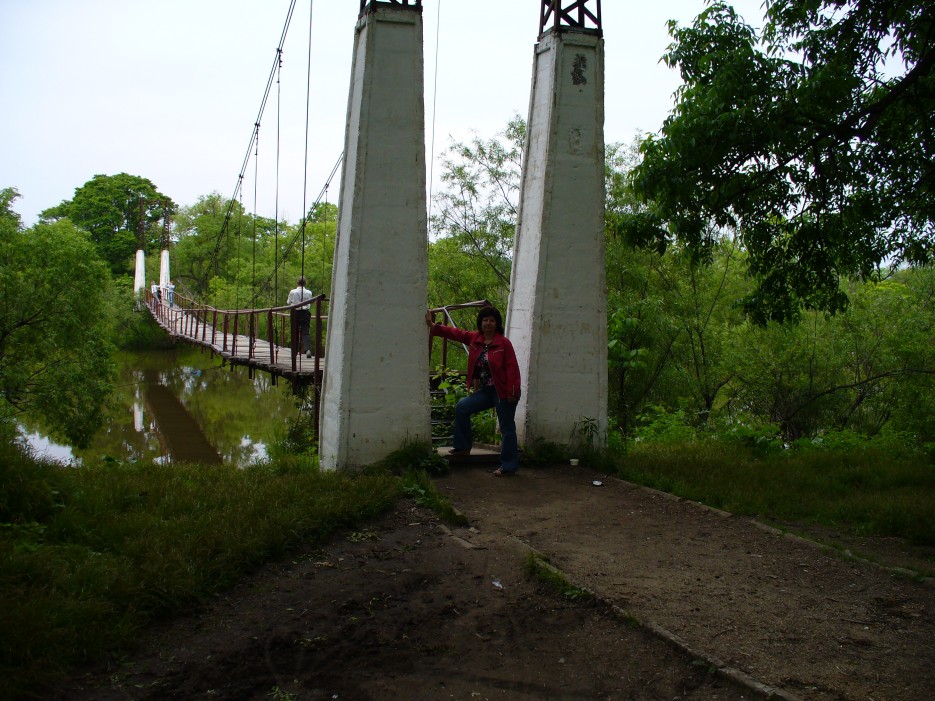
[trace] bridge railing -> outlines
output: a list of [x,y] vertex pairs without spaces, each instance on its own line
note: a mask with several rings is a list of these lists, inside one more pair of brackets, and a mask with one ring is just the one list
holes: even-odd
[[155,298],[146,290],[146,302],[159,322],[173,335],[183,337],[231,356],[253,360],[268,353],[269,362],[273,365],[286,362],[279,357],[282,349],[288,348],[293,372],[298,371],[301,353],[301,340],[293,310],[309,305],[311,311],[310,338],[314,355],[313,371],[316,376],[322,371],[328,300],[324,293],[298,304],[254,309],[220,309],[177,293],[171,301]]
[[[310,335],[313,357],[312,371],[317,378],[323,370],[324,343],[326,332],[328,298],[323,294],[297,304],[254,309],[222,309],[198,302],[184,294],[175,294],[172,302],[154,297],[149,290],[144,292],[146,303],[162,326],[175,336],[182,337],[235,358],[253,360],[258,358],[258,353],[272,365],[285,362],[297,373],[301,359],[301,340],[293,310],[308,305],[311,311]],[[440,337],[429,339],[429,353],[443,373],[449,369],[449,353],[452,346],[466,353],[465,345]],[[430,312],[442,314],[447,325],[459,327],[453,312],[490,306],[490,300],[482,300],[433,308]],[[279,358],[281,349],[289,348],[289,361]],[[437,353],[434,344],[435,338],[441,341],[440,349]]]

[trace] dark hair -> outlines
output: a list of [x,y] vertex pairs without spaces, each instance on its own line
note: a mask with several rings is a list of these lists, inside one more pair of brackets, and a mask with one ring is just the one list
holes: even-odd
[[482,330],[482,321],[484,318],[491,317],[496,321],[496,332],[502,335],[505,333],[500,312],[494,306],[484,306],[479,310],[477,317],[477,329],[480,333]]
[[306,279],[304,276],[300,276],[297,281],[297,285],[300,287],[305,287],[306,283]]

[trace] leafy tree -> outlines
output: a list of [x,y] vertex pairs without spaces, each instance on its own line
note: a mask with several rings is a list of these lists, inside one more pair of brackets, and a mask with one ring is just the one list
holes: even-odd
[[255,216],[244,211],[238,201],[232,204],[216,193],[201,197],[193,206],[182,207],[176,219],[177,242],[172,250],[174,275],[177,283],[196,299],[222,308],[275,306],[284,304],[287,291],[293,287],[299,275],[304,275],[314,292],[329,292],[337,215],[337,206],[326,202],[317,203],[310,209],[305,227]]
[[742,275],[742,257],[734,242],[724,237],[711,251],[711,266],[700,265],[679,242],[665,250],[635,250],[624,237],[618,236],[622,222],[646,216],[648,210],[626,186],[628,174],[639,161],[637,143],[627,147],[613,143],[606,148],[606,182],[607,256],[609,367],[611,409],[624,429],[628,431],[647,406],[662,406],[689,411],[703,426],[720,399],[733,371],[725,361],[725,342],[742,319],[735,303],[747,287]]
[[476,259],[467,254],[456,239],[449,237],[440,239],[429,244],[429,302],[431,306],[438,306],[487,299],[496,304],[501,310],[506,308],[508,288],[503,287],[501,278],[488,266],[478,263]]
[[738,415],[755,416],[778,425],[786,438],[793,439],[831,429],[851,429],[865,435],[877,435],[892,421],[894,429],[912,432],[920,444],[931,440],[933,425],[926,409],[933,403],[928,399],[935,375],[935,315],[932,306],[918,303],[925,294],[924,277],[931,278],[931,269],[904,272],[879,283],[852,284],[849,294],[853,302],[845,313],[833,316],[817,312],[807,313],[799,323],[781,325],[772,322],[765,327],[746,324],[731,337],[730,361],[736,372],[730,383],[730,411]]
[[[199,198],[195,204],[181,207],[175,218],[175,234],[177,239],[171,250],[172,272],[177,284],[182,284],[197,299],[207,299],[207,281],[212,277],[215,267],[215,248],[223,223],[229,202],[216,192]],[[234,203],[239,212],[239,203]]]
[[315,203],[310,209],[306,221],[310,223],[331,223],[336,224],[338,216],[338,208],[335,204],[325,201]]
[[727,409],[736,419],[770,423],[779,427],[783,436],[790,440],[810,435],[823,427],[830,427],[829,418],[839,413],[844,396],[832,390],[841,383],[847,367],[847,341],[830,331],[830,319],[822,314],[810,313],[799,322],[787,324],[770,323],[764,327],[748,323],[733,336],[734,352],[731,357],[735,373]]
[[663,384],[664,372],[670,367],[671,353],[679,333],[678,327],[663,313],[664,300],[653,272],[654,259],[659,255],[646,251],[635,251],[620,238],[610,238],[606,244],[608,293],[608,409],[624,433],[629,433],[646,403],[663,401],[659,394],[663,387],[672,391],[672,405],[676,406],[678,393],[672,384]]
[[702,426],[706,425],[724,390],[733,377],[734,369],[726,353],[731,338],[743,320],[736,303],[747,285],[739,271],[742,258],[734,243],[724,238],[712,254],[712,265],[700,265],[688,255],[669,255],[660,260],[653,270],[659,277],[664,297],[664,312],[670,324],[680,330],[674,341],[670,356],[674,373],[678,375]]
[[657,289],[651,282],[653,261],[661,254],[648,250],[635,250],[624,237],[618,235],[624,221],[642,215],[645,208],[633,195],[627,184],[628,175],[639,159],[638,142],[628,146],[612,144],[605,145],[605,260],[608,300],[609,409],[625,432],[629,432],[641,407],[649,398],[669,358],[669,352],[678,332],[676,328],[663,328],[665,321],[661,312],[662,301]]
[[13,203],[19,196],[18,191],[14,188],[5,188],[0,191],[0,242],[4,243],[15,238],[21,227],[21,218],[12,208]]
[[935,442],[935,302],[935,268],[928,267],[904,270],[879,283],[858,286],[851,294],[852,307],[841,320],[842,332],[849,340],[851,362],[845,382],[850,401],[839,419],[860,432],[871,435],[888,428],[910,433],[919,444]]
[[443,160],[442,181],[447,188],[435,197],[438,212],[430,220],[435,236],[453,239],[463,254],[487,268],[497,279],[501,294],[509,289],[510,271],[526,125],[517,115],[500,135],[505,141],[495,138],[486,141],[476,136],[467,144],[456,142],[448,150]]
[[100,257],[108,263],[114,274],[133,273],[135,251],[141,247],[149,253],[160,250],[165,231],[164,223],[176,208],[171,199],[159,192],[149,179],[121,173],[113,176],[97,175],[76,190],[73,198],[41,213],[42,221],[55,221],[66,217],[89,233]]
[[726,400],[726,392],[735,372],[731,339],[744,321],[736,301],[749,286],[742,273],[742,257],[730,240],[721,241],[713,252],[710,265],[700,265],[685,251],[672,246],[663,254],[652,251],[634,250],[619,238],[611,238],[607,245],[608,269],[610,390],[611,408],[624,430],[629,431],[648,407],[656,406],[685,411],[698,426],[704,426]]
[[5,189],[0,194],[0,416],[8,420],[23,412],[30,412],[41,416],[55,433],[79,445],[87,440],[100,425],[102,418],[101,406],[109,393],[113,368],[108,290],[110,279],[107,267],[98,257],[87,235],[68,221],[42,223],[23,231],[19,219],[9,207],[16,196],[15,190]]
[[774,0],[767,4],[765,26],[759,35],[725,2],[712,2],[688,28],[669,23],[673,42],[663,60],[679,68],[684,83],[677,93],[677,104],[658,135],[647,138],[642,146],[643,162],[633,171],[633,190],[651,206],[650,215],[631,218],[620,226],[634,242],[659,246],[677,240],[686,244],[697,258],[707,258],[722,229],[737,230],[757,287],[744,301],[757,322],[794,319],[802,308],[843,311],[848,301],[839,281],[850,276],[875,277],[883,261],[921,263],[933,260],[935,208],[935,72],[935,5],[917,0]]

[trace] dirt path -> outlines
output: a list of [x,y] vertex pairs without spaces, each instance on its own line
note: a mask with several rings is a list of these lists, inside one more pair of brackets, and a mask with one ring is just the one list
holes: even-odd
[[[736,669],[750,678],[784,691],[787,697],[820,700],[929,701],[935,697],[935,588],[865,562],[853,561],[796,538],[784,537],[745,520],[586,471],[567,469],[526,470],[519,478],[490,486],[491,477],[480,470],[456,472],[438,483],[478,529],[475,539],[482,542],[512,536],[550,557],[553,563],[577,582],[617,605],[649,627],[655,626],[720,666]],[[854,543],[883,560],[904,561],[912,555],[892,539]]]
[[[407,503],[385,519],[257,573],[197,617],[171,622],[142,641],[139,652],[37,694],[40,699],[246,699],[313,700],[576,699],[731,701],[764,697],[754,689],[758,684],[777,687],[776,698],[828,701],[928,701],[935,696],[935,588],[758,528],[750,523],[576,468],[525,469],[515,478],[495,478],[482,468],[465,467],[436,482],[471,521],[470,528],[448,530],[428,511]],[[598,594],[598,604],[569,602],[522,571],[529,547],[546,554],[573,581]],[[734,679],[711,672],[717,666],[733,669]]]

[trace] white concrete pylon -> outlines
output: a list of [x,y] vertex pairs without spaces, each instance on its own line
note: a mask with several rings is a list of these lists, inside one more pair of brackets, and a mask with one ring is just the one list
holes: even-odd
[[143,250],[137,250],[136,255],[135,262],[134,293],[138,301],[142,295],[142,291],[146,289],[145,268],[145,254]]
[[169,250],[161,250],[160,265],[159,286],[164,291],[168,286],[170,279],[170,265]]
[[376,6],[363,14],[357,24],[349,96],[338,228],[331,289],[321,409],[319,455],[324,469],[351,469],[377,461],[410,441],[430,442],[429,373],[427,334],[424,319],[427,297],[427,241],[425,143],[421,8]]
[[523,381],[523,396],[516,413],[519,442],[530,445],[540,440],[565,445],[582,438],[599,446],[607,440],[607,336],[604,237],[604,104],[603,41],[597,32],[569,30],[544,32],[535,51],[532,86],[506,330],[516,350]]

